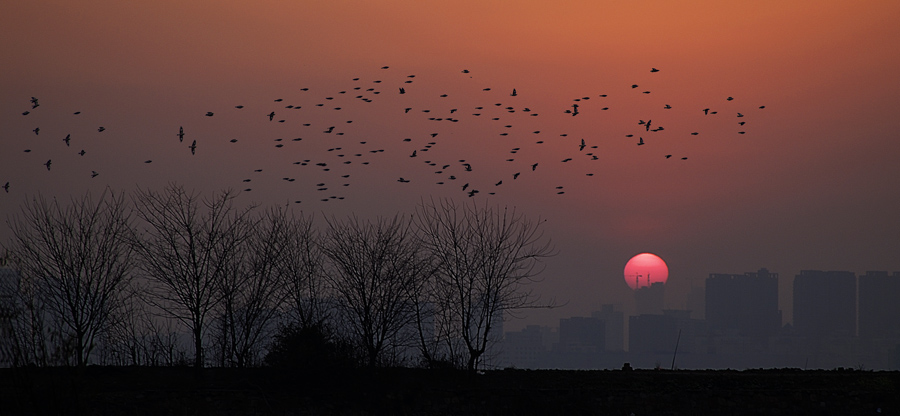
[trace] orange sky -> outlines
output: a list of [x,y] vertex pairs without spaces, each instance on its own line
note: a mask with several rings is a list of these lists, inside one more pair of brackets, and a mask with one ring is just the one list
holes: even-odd
[[[781,274],[784,301],[791,277],[802,269],[900,270],[900,168],[894,120],[900,107],[900,27],[900,4],[894,1],[748,2],[698,1],[275,1],[18,1],[0,6],[0,135],[0,183],[11,182],[10,193],[0,195],[0,215],[14,214],[23,198],[38,192],[63,195],[109,185],[123,190],[177,180],[202,190],[241,186],[254,166],[271,166],[269,182],[255,180],[248,200],[271,203],[304,198],[304,211],[327,215],[351,212],[386,213],[411,209],[421,197],[465,195],[434,184],[432,168],[410,158],[401,137],[413,137],[422,146],[437,131],[434,159],[479,161],[471,180],[484,191],[480,196],[548,219],[548,230],[561,254],[549,261],[539,290],[545,297],[570,301],[566,308],[530,318],[552,322],[557,316],[585,315],[605,302],[631,307],[621,268],[632,255],[649,250],[668,262],[671,307],[683,307],[683,293],[711,273],[740,273],[764,267]],[[314,191],[293,191],[280,177],[309,175],[309,181],[328,180],[327,173],[293,172],[292,160],[331,157],[323,135],[302,130],[300,117],[318,126],[343,123],[345,145],[384,147],[347,190],[348,199],[319,205]],[[406,106],[446,113],[452,108],[468,108],[458,123],[430,122],[421,111],[403,119],[396,110]],[[362,103],[337,94],[353,87],[352,77],[385,90],[375,103]],[[503,113],[501,122],[470,116],[477,105],[497,112],[507,105],[532,108],[540,117]],[[575,154],[579,138],[597,146],[598,161],[558,162]],[[639,148],[626,134],[640,134],[639,119],[666,126],[666,132],[644,133],[648,145]],[[199,142],[200,154],[191,158],[173,135],[181,125]],[[60,141],[69,133],[91,152],[79,158]],[[343,110],[315,115],[314,105],[329,95]],[[261,116],[275,109],[287,117],[279,131]],[[305,135],[305,142],[288,142],[282,152],[274,148],[274,139]],[[586,97],[578,118],[564,114],[575,98]],[[303,105],[301,111],[275,107],[275,97]],[[736,112],[746,112],[746,135],[737,135]],[[541,174],[526,175],[530,160],[541,161]],[[30,96],[39,97],[42,105],[26,117]],[[701,108],[720,109],[719,118],[703,117]],[[417,180],[402,189],[395,178],[404,175]],[[521,147],[514,162],[505,162],[511,147]],[[240,137],[239,147],[228,147],[225,137]],[[237,103],[247,105],[245,114],[232,111]],[[52,172],[42,165],[49,158],[55,159]],[[510,173],[523,170],[522,177],[513,183]],[[395,93],[401,84],[410,90],[405,96]],[[510,136],[498,136],[508,122]],[[402,83],[415,73],[415,83]],[[102,173],[91,181],[90,170]]]

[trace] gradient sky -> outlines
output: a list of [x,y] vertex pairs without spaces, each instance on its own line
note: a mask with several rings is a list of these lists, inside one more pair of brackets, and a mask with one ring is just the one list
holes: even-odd
[[[565,306],[555,310],[525,313],[526,319],[508,323],[508,330],[530,323],[553,324],[560,317],[586,315],[608,302],[632,311],[634,303],[621,271],[630,257],[645,251],[659,255],[668,263],[667,306],[681,309],[690,286],[701,286],[709,273],[742,273],[763,267],[780,274],[782,309],[790,321],[790,282],[801,269],[900,271],[900,136],[894,123],[900,110],[900,3],[893,1],[596,1],[152,1],[33,1],[0,4],[0,184],[10,181],[10,193],[0,193],[0,214],[7,218],[28,196],[81,194],[87,189],[157,187],[174,180],[198,190],[253,188],[240,201],[290,205],[316,215],[374,215],[413,210],[422,197],[450,197],[469,201],[460,186],[466,181],[481,192],[473,199],[512,206],[534,218],[547,219],[546,230],[560,254],[548,260],[536,292]],[[637,121],[650,119],[665,131],[647,132]],[[563,113],[582,96],[578,117]],[[470,161],[474,171],[464,172],[458,159]],[[197,139],[197,155],[191,156],[187,144]],[[185,127],[185,144],[176,139],[179,126]],[[41,107],[31,110],[30,97],[37,97]],[[720,113],[705,117],[703,107]],[[71,148],[61,141],[71,133]],[[328,173],[314,163],[328,163]],[[275,110],[276,122],[264,116]],[[362,93],[373,102],[353,98]]]

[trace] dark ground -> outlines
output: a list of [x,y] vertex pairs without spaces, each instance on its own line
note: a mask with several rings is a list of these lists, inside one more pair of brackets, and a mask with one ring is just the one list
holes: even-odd
[[317,415],[321,414],[510,415],[530,414],[669,415],[840,415],[897,414],[900,410],[900,372],[767,370],[749,371],[605,371],[499,370],[478,374],[450,371],[405,369],[351,370],[330,373],[262,368],[250,369],[213,369],[125,367],[92,367],[81,370],[69,368],[0,369],[0,415]]

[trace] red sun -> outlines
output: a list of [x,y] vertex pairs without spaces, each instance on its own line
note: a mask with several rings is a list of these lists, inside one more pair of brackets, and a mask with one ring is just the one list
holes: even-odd
[[666,283],[668,276],[668,268],[665,262],[659,257],[650,253],[641,253],[631,258],[626,264],[624,270],[624,278],[631,289],[635,290],[641,287],[646,287],[653,283],[659,282]]

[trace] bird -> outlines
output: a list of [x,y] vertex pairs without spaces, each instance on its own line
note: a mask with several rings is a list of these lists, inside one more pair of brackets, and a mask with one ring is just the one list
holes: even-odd
[[49,172],[51,165],[51,160],[47,159],[49,160],[44,164]]
[[188,147],[191,149],[191,154],[194,155],[195,155],[196,145],[196,140],[193,140],[192,144]]
[[179,137],[179,141],[182,142],[183,142],[184,132],[183,127],[180,127],[179,129],[179,133],[176,135]]
[[102,132],[106,130],[105,127],[101,126],[99,127],[98,128],[98,132]]
[[670,109],[672,108],[671,105],[667,104],[664,107],[664,109]]
[[241,109],[245,107],[242,105],[238,105],[234,107],[237,109]]
[[417,151],[415,150],[413,150],[412,155],[411,153],[410,157],[416,157],[417,155]]
[[667,159],[671,158],[672,155],[670,154],[666,155],[665,156],[666,160]]
[[37,135],[39,134],[40,128],[38,127],[34,129],[33,128],[33,132]]
[[707,115],[708,115],[710,109],[708,108],[706,108],[702,110],[706,116]]
[[514,180],[517,179],[517,178],[520,174],[520,172],[515,173],[513,174],[513,178]]
[[406,93],[405,88],[401,87],[399,87],[399,94],[404,94]]
[[211,117],[215,114],[212,112],[207,112],[205,115],[208,117]]
[[462,190],[464,191],[468,188],[469,184],[470,183],[465,183],[467,184],[462,185]]
[[152,163],[152,160],[146,160],[147,161],[143,162],[147,164]]
[[639,145],[644,145],[644,142],[641,136],[639,139],[639,143],[638,141],[637,145],[641,146]]
[[660,71],[656,68],[651,68],[651,71],[649,72],[653,73],[658,72]]
[[30,101],[32,102],[33,108],[38,106],[38,99],[36,97],[32,96]]
[[538,166],[538,163],[533,163],[535,164],[531,165],[532,169],[532,171],[535,171],[537,166]]
[[273,111],[271,112],[266,116],[268,116],[270,121],[272,121],[275,115],[275,112]]
[[67,147],[70,145],[70,134],[66,134],[68,135],[62,140],[66,143]]
[[502,180],[498,181],[495,185],[496,186],[498,186],[502,184]]
[[513,96],[517,96],[517,92],[515,88],[511,91],[513,92],[509,95]]
[[100,174],[95,171],[92,171],[91,176],[91,178],[94,178]]
[[579,147],[579,151],[583,151],[583,150],[586,146],[584,139],[581,139],[581,142]]
[[7,194],[9,191],[10,183],[7,181],[3,187],[2,187],[5,191]]
[[467,171],[472,171],[472,167],[471,164],[467,163],[464,163],[465,169]]
[[732,101],[734,98],[730,96],[725,99],[728,101]]
[[406,179],[405,179],[402,177],[400,177],[397,181],[403,183],[407,183],[411,181]]
[[651,124],[652,120],[648,120],[645,125],[646,132],[647,131],[651,130],[650,129]]
[[81,156],[84,156],[86,152],[84,152],[86,151],[82,149],[78,154]]

